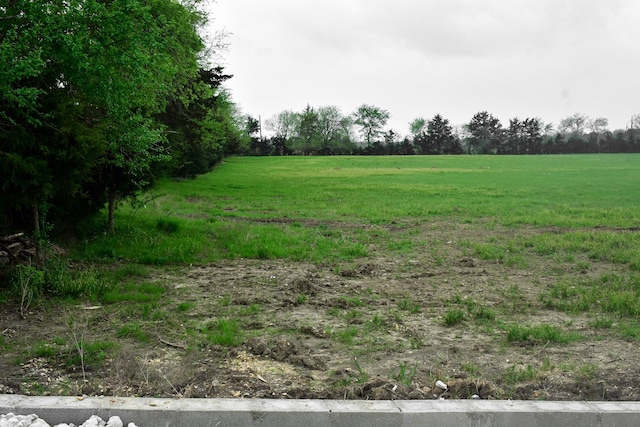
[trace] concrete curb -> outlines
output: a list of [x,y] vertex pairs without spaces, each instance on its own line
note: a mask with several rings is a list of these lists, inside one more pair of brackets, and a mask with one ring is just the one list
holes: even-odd
[[486,426],[549,427],[554,426],[573,427],[640,427],[640,402],[567,402],[470,400],[381,401],[289,400],[243,399],[176,399],[97,397],[82,398],[70,397],[33,397],[14,395],[0,395],[0,414],[12,413],[21,415],[36,414],[50,424],[67,423],[81,424],[92,415],[97,415],[106,420],[111,416],[119,416],[125,424],[133,422],[139,427],[209,426],[312,427],[319,426],[372,427],[395,426],[456,426],[481,427]]

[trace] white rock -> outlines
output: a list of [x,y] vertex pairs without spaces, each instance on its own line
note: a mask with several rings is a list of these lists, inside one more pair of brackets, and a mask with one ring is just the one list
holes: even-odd
[[82,424],[81,427],[105,427],[105,422],[99,417],[95,415],[92,415],[89,419]]
[[12,413],[8,413],[0,417],[0,427],[32,427],[30,426],[39,427],[50,427],[50,425],[43,420],[39,419],[37,415],[33,414],[27,415],[16,415]]
[[106,427],[123,427],[123,423],[119,417],[117,416],[114,416],[110,417],[106,425]]
[[448,387],[443,381],[439,380],[437,380],[435,384],[436,386],[437,387],[443,390],[447,390],[448,388]]

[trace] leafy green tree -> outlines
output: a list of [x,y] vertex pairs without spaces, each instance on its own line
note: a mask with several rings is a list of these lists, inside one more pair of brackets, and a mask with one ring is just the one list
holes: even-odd
[[473,116],[467,127],[470,136],[468,139],[468,152],[471,154],[485,154],[498,152],[503,141],[503,137],[504,131],[499,120],[487,112],[483,110]]
[[338,152],[344,152],[346,147],[350,144],[350,129],[352,125],[351,119],[343,115],[337,106],[326,106],[318,108],[317,113],[318,119],[317,123],[318,139],[319,142],[318,151],[323,154],[334,154]]
[[305,109],[299,115],[299,119],[297,123],[296,135],[293,139],[293,148],[307,155],[312,153],[318,149],[320,145],[319,124],[319,116],[316,110],[308,104]]
[[525,143],[524,123],[518,118],[517,117],[510,119],[509,127],[506,131],[506,142],[503,147],[503,150],[498,154],[520,154]]
[[448,120],[443,118],[440,114],[436,114],[428,123],[427,127],[426,136],[429,154],[460,154],[462,149],[457,139],[453,134],[453,129]]
[[424,134],[426,131],[427,126],[428,122],[425,118],[422,117],[418,117],[409,123],[409,129],[411,134],[414,138],[419,135]]
[[522,124],[524,136],[524,143],[518,154],[542,154],[542,143],[544,138],[543,133],[544,125],[541,120],[534,118],[526,118]]
[[[93,192],[88,201],[98,207],[105,198],[109,200],[109,224],[113,226],[113,211],[117,199],[133,193],[150,181],[150,170],[154,162],[167,159],[165,129],[153,117],[165,108],[168,99],[198,73],[198,56],[204,47],[197,30],[204,22],[204,15],[197,11],[194,3],[181,3],[171,0],[116,0],[108,2],[97,0],[42,1],[13,0],[0,10],[0,57],[7,66],[0,73],[1,134],[0,165],[11,179],[3,182],[3,205],[16,210],[30,205],[36,218],[41,207],[50,205],[52,201],[81,197],[89,187]],[[75,163],[61,170],[55,160],[75,157]]]
[[374,141],[378,140],[383,131],[384,126],[386,125],[390,117],[390,115],[388,111],[372,105],[362,104],[353,115],[355,125],[360,126],[360,131],[366,144],[369,145]]
[[165,111],[158,115],[158,119],[166,128],[167,150],[171,157],[170,161],[161,166],[161,172],[174,177],[190,177],[210,171],[224,156],[234,151],[238,145],[241,135],[233,116],[233,107],[228,95],[222,86],[223,82],[232,77],[223,73],[223,67],[201,68],[197,76],[189,81],[180,93],[170,97]]
[[422,117],[418,117],[409,123],[409,128],[412,138],[414,146],[419,149],[420,154],[427,154],[429,150],[427,136],[426,132],[427,130],[428,121]]

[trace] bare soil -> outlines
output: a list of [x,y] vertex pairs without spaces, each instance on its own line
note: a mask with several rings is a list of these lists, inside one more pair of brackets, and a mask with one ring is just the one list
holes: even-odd
[[[428,399],[447,398],[579,400],[638,400],[640,396],[640,364],[636,363],[638,342],[624,339],[609,330],[592,329],[588,324],[597,314],[570,314],[545,308],[539,294],[557,281],[601,276],[605,272],[624,272],[629,267],[586,260],[567,262],[526,252],[526,266],[507,266],[500,262],[481,260],[459,242],[508,239],[516,233],[539,233],[543,230],[500,230],[468,225],[441,223],[418,227],[391,227],[385,231],[404,233],[425,250],[398,253],[378,247],[369,247],[370,257],[354,262],[320,265],[279,260],[229,260],[212,264],[154,270],[150,280],[163,285],[167,291],[152,309],[159,316],[140,316],[127,302],[104,305],[77,302],[71,313],[42,303],[22,319],[15,304],[0,304],[0,393],[182,397],[373,399]],[[505,326],[517,323],[525,325],[550,324],[583,337],[568,343],[542,342],[508,343]],[[68,363],[77,341],[116,341],[117,345],[102,362],[83,366]],[[213,344],[204,338],[205,331],[221,319],[236,319],[240,333],[236,345]],[[117,337],[117,330],[133,322],[139,324],[148,338]],[[449,310],[463,310],[464,320],[449,327],[444,320]],[[37,355],[33,350],[36,342],[56,349],[54,354]],[[479,306],[495,315],[495,319],[477,316]],[[447,385],[447,390],[435,386],[438,379]],[[69,324],[69,317],[76,319],[75,327]]]

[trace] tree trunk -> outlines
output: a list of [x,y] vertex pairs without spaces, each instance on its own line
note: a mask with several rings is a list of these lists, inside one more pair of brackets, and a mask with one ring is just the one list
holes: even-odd
[[39,212],[39,206],[36,200],[33,202],[32,211],[34,224],[34,241],[36,252],[35,256],[36,258],[36,267],[42,270],[44,267],[44,257],[41,239],[40,217]]
[[108,228],[111,233],[113,233],[115,229],[114,226],[114,213],[115,209],[116,197],[115,191],[111,190],[110,192],[109,190],[108,203]]

